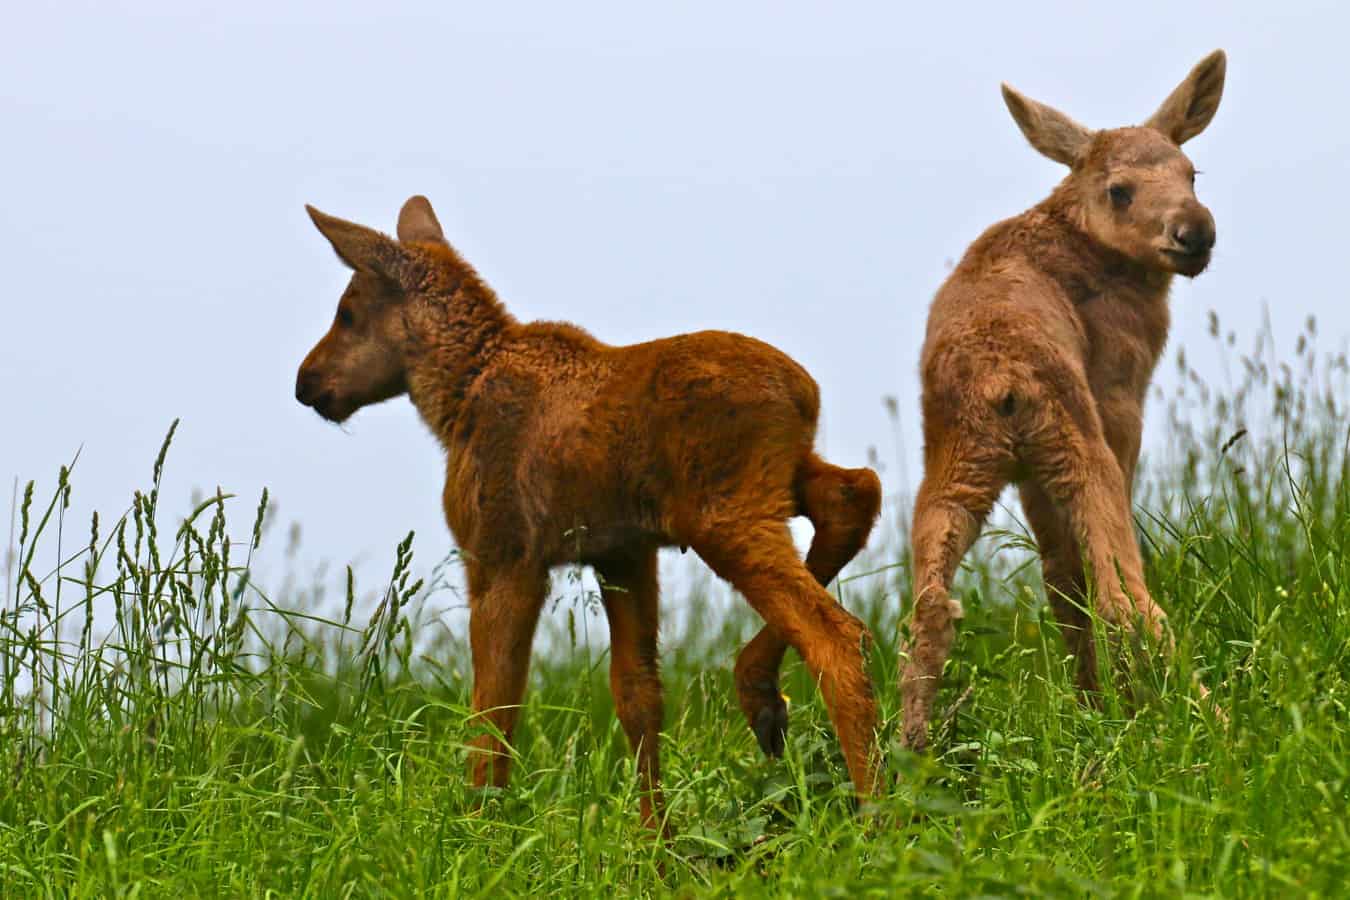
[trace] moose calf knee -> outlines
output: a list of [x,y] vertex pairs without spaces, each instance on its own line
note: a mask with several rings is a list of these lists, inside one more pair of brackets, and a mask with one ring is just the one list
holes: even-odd
[[882,485],[878,475],[870,468],[849,469],[848,491],[851,495],[850,504],[858,520],[869,528],[880,512],[882,500]]
[[803,504],[806,513],[818,530],[825,529],[849,544],[861,544],[866,538],[879,514],[882,500],[882,485],[876,473],[869,468],[841,469],[830,467],[811,478],[805,485]]

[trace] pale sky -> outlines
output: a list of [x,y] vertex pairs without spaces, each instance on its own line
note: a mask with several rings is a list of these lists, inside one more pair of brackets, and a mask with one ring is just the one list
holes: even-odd
[[388,231],[408,194],[429,195],[450,238],[521,319],[571,319],[607,342],[626,343],[711,327],[742,331],[772,342],[802,362],[822,385],[822,450],[837,463],[859,466],[877,446],[888,492],[900,491],[895,443],[880,398],[898,395],[912,473],[918,473],[917,355],[928,303],[947,266],[984,227],[1040,201],[1063,172],[1026,146],[998,95],[1002,80],[1096,128],[1141,122],[1201,56],[1219,46],[1229,51],[1227,91],[1212,127],[1187,146],[1220,235],[1211,272],[1173,290],[1174,329],[1164,373],[1179,345],[1204,346],[1207,311],[1249,335],[1268,302],[1278,332],[1290,338],[1309,313],[1334,343],[1350,333],[1344,280],[1346,208],[1350,208],[1350,128],[1343,110],[1350,78],[1350,11],[1336,3],[928,4],[509,4],[231,3],[205,13],[190,3],[12,4],[0,40],[0,257],[4,272],[0,349],[5,424],[0,453],[6,507],[13,478],[51,488],[57,468],[82,447],[71,514],[81,535],[92,507],[112,519],[143,484],[169,421],[183,419],[168,465],[164,509],[181,514],[193,488],[240,493],[231,518],[243,538],[261,487],[270,487],[283,522],[300,521],[307,560],[359,561],[369,589],[386,573],[396,541],[413,528],[424,566],[450,547],[440,510],[442,453],[405,399],[364,411],[340,431],[293,400],[295,367],[327,326],[347,274],[304,214],[303,203]]

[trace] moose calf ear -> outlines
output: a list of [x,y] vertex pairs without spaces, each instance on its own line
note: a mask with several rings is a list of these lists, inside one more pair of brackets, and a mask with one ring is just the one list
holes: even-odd
[[405,202],[399,215],[396,235],[401,242],[428,242],[445,244],[446,242],[441,226],[427,198],[421,195],[414,195]]
[[1222,96],[1226,73],[1226,56],[1223,50],[1216,50],[1196,65],[1188,75],[1144,124],[1161,132],[1179,146],[1200,133],[1208,126],[1216,112]]
[[376,275],[397,283],[402,281],[407,267],[406,254],[393,240],[374,230],[324,213],[306,204],[306,209],[317,228],[329,241],[341,260],[356,271]]
[[1092,140],[1093,132],[1053,108],[1028,98],[1005,83],[1001,86],[1003,97],[1012,116],[1029,142],[1037,151],[1053,160],[1072,167],[1083,154]]

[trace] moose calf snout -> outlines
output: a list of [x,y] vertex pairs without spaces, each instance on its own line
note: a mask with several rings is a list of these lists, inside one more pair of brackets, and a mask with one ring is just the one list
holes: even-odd
[[295,394],[297,401],[306,406],[315,406],[321,391],[321,380],[318,372],[303,366],[299,371],[297,376]]
[[1197,215],[1189,216],[1173,223],[1169,228],[1168,237],[1179,251],[1192,255],[1207,254],[1213,247],[1216,241],[1216,229],[1212,216],[1205,211]]

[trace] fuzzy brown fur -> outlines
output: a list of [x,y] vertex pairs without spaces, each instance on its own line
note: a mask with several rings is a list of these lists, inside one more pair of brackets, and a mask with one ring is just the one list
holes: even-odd
[[[597,570],[611,635],[611,684],[617,714],[638,758],[644,823],[660,824],[659,746],[664,706],[658,666],[657,548],[690,546],[799,652],[819,682],[857,790],[866,796],[876,790],[875,711],[863,654],[867,630],[822,587],[864,543],[880,508],[880,484],[873,471],[833,467],[813,452],[819,402],[817,386],[805,370],[774,347],[735,333],[702,332],[626,347],[607,346],[571,324],[518,322],[447,242],[426,199],[414,196],[402,209],[397,240],[309,209],[314,222],[354,273],[331,328],[304,360],[297,379],[297,397],[329,420],[342,421],[364,405],[406,393],[447,451],[444,515],[466,562],[474,675],[473,706],[509,741],[525,687],[532,639],[554,565],[582,562]],[[478,738],[473,783],[505,785],[511,758],[495,733]],[[779,733],[777,682],[765,691],[744,685],[741,702],[758,734]],[[807,515],[817,528],[807,566],[798,558],[785,522],[793,515]]]
[[1097,667],[1086,597],[1109,628],[1145,631],[1163,653],[1170,646],[1162,610],[1149,595],[1132,526],[1130,492],[1139,451],[1146,390],[1168,334],[1168,290],[1174,274],[1195,277],[1207,266],[1216,235],[1213,220],[1193,192],[1194,169],[1178,146],[1208,125],[1222,94],[1226,57],[1218,50],[1200,63],[1144,126],[1094,132],[1004,86],[1008,108],[1034,148],[1072,168],[1068,176],[1037,206],[984,232],[940,289],[931,307],[921,361],[925,472],[914,510],[913,536],[915,602],[902,679],[904,744],[924,748],[931,710],[962,608],[948,591],[955,571],[1005,484],[1015,482],[1040,548],[1047,592],[1078,665],[1078,684],[1086,691],[1096,690]]

